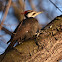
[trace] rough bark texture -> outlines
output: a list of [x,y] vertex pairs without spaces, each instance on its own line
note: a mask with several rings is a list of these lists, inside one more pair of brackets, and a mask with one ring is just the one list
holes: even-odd
[[34,38],[33,40],[28,40],[24,42],[22,43],[24,44],[21,44],[15,47],[16,48],[8,52],[5,56],[2,61],[1,60],[1,58],[5,55],[1,55],[0,58],[0,62],[53,62],[57,62],[62,59],[62,16],[58,16],[60,17],[56,17],[54,20],[41,30],[41,34],[40,35],[36,40],[38,43],[39,45],[39,49],[38,47],[35,43],[35,42]]

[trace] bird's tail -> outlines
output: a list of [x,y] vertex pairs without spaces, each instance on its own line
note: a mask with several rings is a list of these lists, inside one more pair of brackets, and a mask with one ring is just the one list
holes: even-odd
[[11,42],[12,41],[8,41],[7,44]]

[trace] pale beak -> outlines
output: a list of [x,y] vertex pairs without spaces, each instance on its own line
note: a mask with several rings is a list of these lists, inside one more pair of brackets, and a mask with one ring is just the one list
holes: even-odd
[[33,14],[32,17],[34,17],[42,13],[43,13],[43,11],[41,12],[35,12],[34,16]]
[[41,12],[37,12],[37,15],[43,13],[43,11]]

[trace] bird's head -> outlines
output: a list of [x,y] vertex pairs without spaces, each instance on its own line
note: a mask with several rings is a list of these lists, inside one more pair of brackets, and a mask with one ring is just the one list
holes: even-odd
[[44,13],[42,12],[37,12],[32,10],[28,10],[23,13],[26,18],[34,17],[40,14],[40,13]]

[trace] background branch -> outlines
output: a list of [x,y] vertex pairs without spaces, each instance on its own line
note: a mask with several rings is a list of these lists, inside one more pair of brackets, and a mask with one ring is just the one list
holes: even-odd
[[50,0],[49,1],[59,10],[62,14],[62,11],[58,8],[60,7],[58,7]]
[[4,22],[8,13],[11,3],[11,0],[9,0],[5,11],[3,19],[0,25],[0,31],[1,29],[4,24]]

